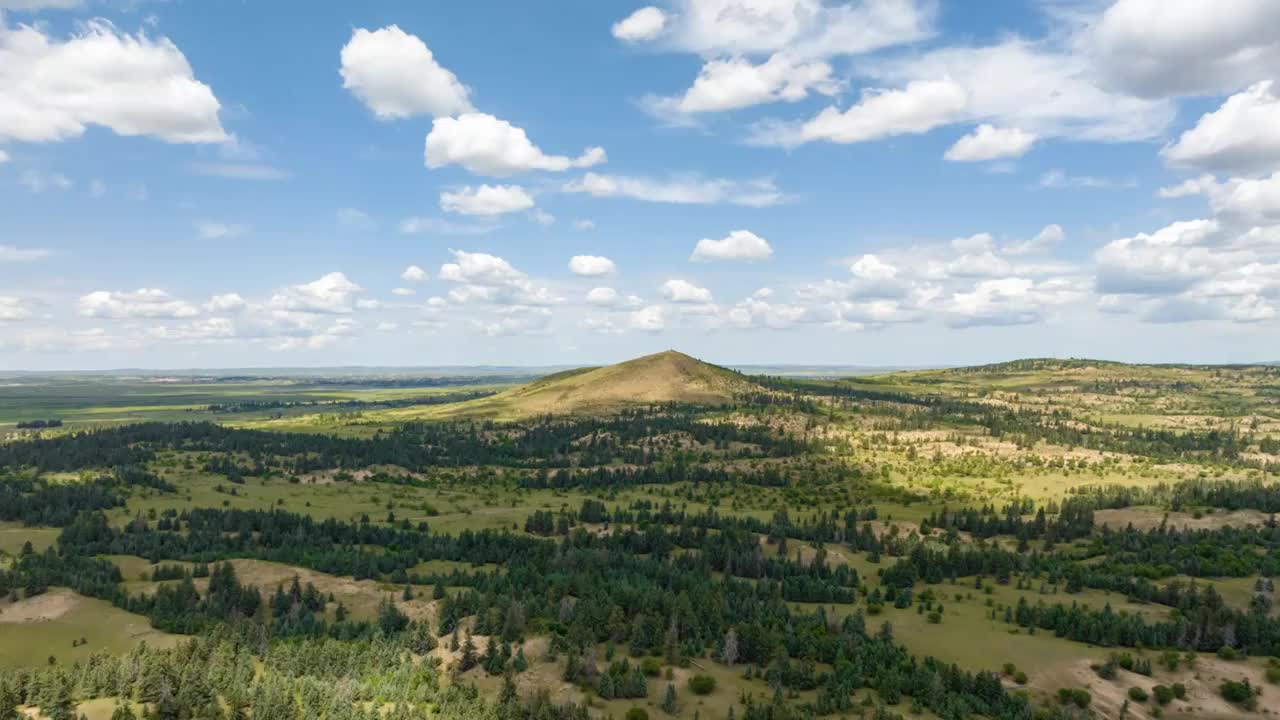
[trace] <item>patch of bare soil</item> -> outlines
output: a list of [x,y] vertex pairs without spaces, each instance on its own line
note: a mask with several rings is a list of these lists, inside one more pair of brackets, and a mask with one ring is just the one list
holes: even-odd
[[1208,530],[1230,527],[1244,527],[1252,525],[1262,525],[1266,522],[1268,515],[1256,510],[1220,511],[1201,515],[1198,519],[1192,513],[1180,512],[1166,512],[1156,509],[1130,508],[1097,510],[1094,514],[1095,526],[1109,525],[1113,529],[1122,529],[1132,524],[1134,528],[1143,531],[1158,527],[1163,520],[1171,528],[1181,529]]
[[75,608],[80,601],[80,596],[67,592],[50,592],[24,599],[10,605],[0,607],[0,623],[14,624],[51,621],[60,618]]

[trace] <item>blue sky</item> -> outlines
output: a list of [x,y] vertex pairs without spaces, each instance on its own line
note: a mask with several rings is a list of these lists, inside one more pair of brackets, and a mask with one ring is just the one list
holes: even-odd
[[671,347],[724,363],[959,364],[1048,355],[1147,361],[1246,361],[1280,357],[1280,86],[1280,4],[1262,0],[1001,1],[976,4],[951,0],[672,0],[651,6],[628,2],[303,3],[0,0],[0,369],[585,363],[611,361]]

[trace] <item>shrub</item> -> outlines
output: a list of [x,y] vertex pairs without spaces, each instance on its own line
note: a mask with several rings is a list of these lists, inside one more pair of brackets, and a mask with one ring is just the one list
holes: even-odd
[[1167,686],[1161,685],[1157,685],[1153,687],[1152,692],[1156,701],[1160,705],[1165,705],[1172,701],[1175,696],[1173,690]]
[[1217,651],[1217,656],[1221,659],[1229,661],[1239,660],[1241,658],[1241,654],[1235,649],[1228,645],[1222,645]]
[[650,677],[658,677],[661,671],[661,662],[658,658],[646,657],[641,660],[640,666],[644,675]]
[[691,676],[688,680],[688,685],[691,692],[697,695],[707,695],[713,692],[716,687],[716,682],[715,678],[708,675],[697,674]]
[[1018,670],[1014,675],[1014,679],[1017,684],[1021,685],[1025,685],[1029,679],[1027,675],[1024,671]]
[[1128,689],[1128,694],[1129,698],[1136,702],[1146,702],[1149,696],[1146,690],[1140,687],[1135,686]]
[[934,611],[927,614],[927,622],[931,624],[940,624],[942,620],[942,616],[940,612]]
[[1057,695],[1059,703],[1065,705],[1074,705],[1082,709],[1088,707],[1091,702],[1091,695],[1087,690],[1076,688],[1060,688]]
[[1175,683],[1171,688],[1175,698],[1180,700],[1186,698],[1186,687],[1181,683]]
[[1014,663],[1004,663],[1002,670],[1003,674],[1007,676],[1012,676],[1016,671],[1016,667]]
[[1251,709],[1256,702],[1253,689],[1247,680],[1242,682],[1230,681],[1226,681],[1221,684],[1219,690],[1222,697],[1229,702],[1242,705],[1247,708]]
[[1266,676],[1267,681],[1273,684],[1280,684],[1280,667],[1275,666],[1267,667]]
[[632,707],[625,713],[625,720],[649,720],[649,715],[645,709],[638,707]]

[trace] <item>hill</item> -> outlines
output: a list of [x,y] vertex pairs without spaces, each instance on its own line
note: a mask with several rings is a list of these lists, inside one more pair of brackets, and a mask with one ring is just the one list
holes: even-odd
[[702,405],[719,405],[731,402],[736,393],[761,389],[743,375],[675,351],[666,351],[603,367],[585,368],[560,372],[486,398],[438,407],[433,414],[437,417],[489,417],[502,418],[525,417],[546,414],[585,414],[613,412],[624,407],[675,402]]

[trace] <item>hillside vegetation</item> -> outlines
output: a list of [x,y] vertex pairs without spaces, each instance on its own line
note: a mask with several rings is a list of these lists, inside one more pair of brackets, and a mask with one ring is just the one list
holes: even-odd
[[675,351],[665,351],[609,366],[561,372],[486,398],[439,407],[431,414],[439,418],[484,417],[511,419],[541,415],[596,414],[613,412],[626,407],[664,404],[723,405],[732,401],[737,394],[760,390],[759,386],[740,374]]

